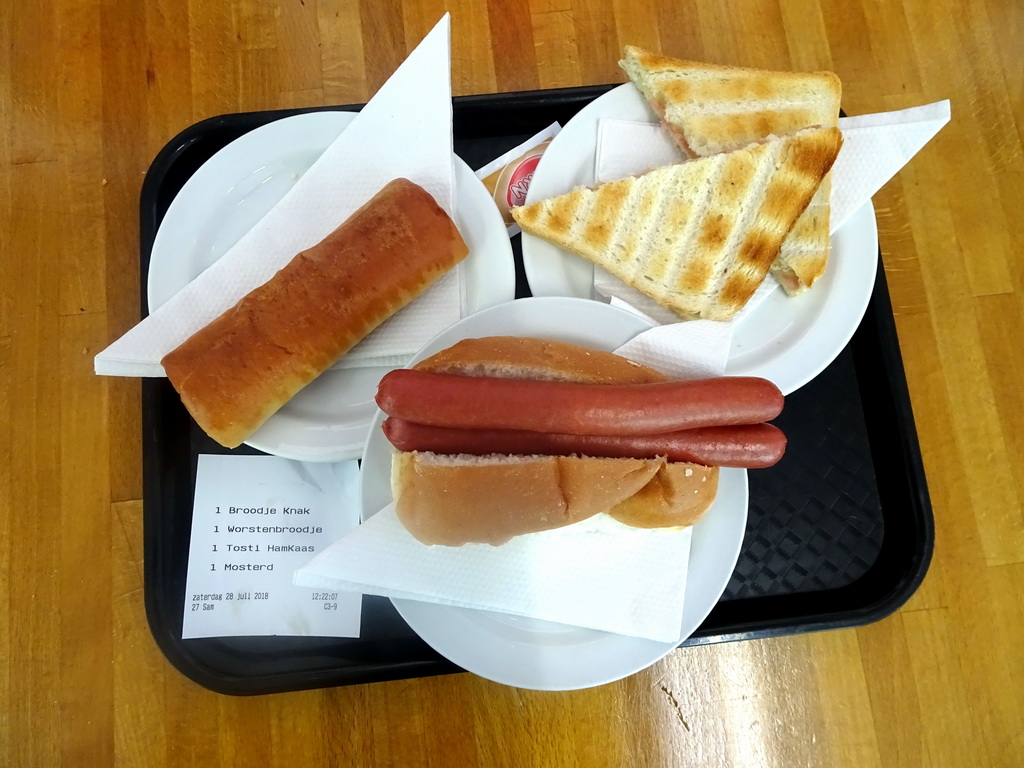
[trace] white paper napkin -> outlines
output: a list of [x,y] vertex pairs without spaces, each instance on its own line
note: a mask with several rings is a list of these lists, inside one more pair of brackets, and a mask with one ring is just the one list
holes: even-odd
[[411,536],[398,519],[390,504],[295,573],[294,582],[301,586],[349,591],[507,613],[667,642],[679,641],[691,530],[652,530],[627,527],[602,514],[565,528],[515,537],[501,547],[472,543],[457,547],[426,547]]
[[[830,231],[834,233],[928,142],[950,120],[950,104],[948,100],[904,110],[839,119],[839,126],[843,133],[843,144],[832,171]],[[659,124],[603,119],[599,122],[595,174],[598,182],[612,181],[686,159],[669,136]],[[688,324],[647,296],[600,267],[595,267],[595,291],[611,299],[611,303],[671,328],[681,328]],[[745,307],[726,323],[717,323],[726,329],[716,334],[714,342],[723,346],[714,353],[727,356],[733,330],[780,286],[769,274]],[[659,333],[660,344],[671,344],[673,330]],[[673,347],[681,350],[682,340]]]
[[[450,68],[450,20],[447,13],[343,132],[272,210],[221,258],[156,311],[95,357],[94,366],[97,374],[128,376],[164,376],[160,360],[196,331],[209,323],[250,291],[268,280],[299,252],[319,242],[392,179],[403,176],[424,187],[451,216],[455,210],[454,159],[452,150]],[[387,321],[344,357],[343,366],[403,363],[428,339],[461,317],[460,273],[458,269],[446,275],[420,297]]]
[[[501,547],[474,544],[461,547],[425,546],[405,531],[390,504],[295,573],[295,584],[496,611],[666,642],[677,642],[680,637],[692,529],[633,529],[602,514],[565,528],[516,537]],[[697,320],[680,329],[675,338],[663,339],[659,328],[642,334],[616,350],[618,354],[682,380],[723,375],[726,357],[713,351],[724,324]],[[672,344],[681,339],[686,351],[680,355]]]
[[943,101],[898,111],[840,118],[839,126],[843,133],[843,145],[833,167],[830,220],[832,233],[840,227],[916,154],[951,119],[950,101]]
[[[839,127],[843,134],[843,144],[833,168],[830,220],[830,231],[834,232],[910,160],[950,119],[950,102],[945,100],[922,106],[891,112],[839,118]],[[599,182],[612,181],[685,159],[668,134],[657,124],[607,119],[599,121],[595,176]]]

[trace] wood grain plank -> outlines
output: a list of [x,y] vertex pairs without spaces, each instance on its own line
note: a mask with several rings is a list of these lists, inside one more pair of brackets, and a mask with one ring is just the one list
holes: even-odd
[[[947,611],[950,623],[955,632],[954,639],[961,665],[967,701],[974,702],[972,714],[980,729],[975,736],[975,742],[983,746],[992,765],[1011,764],[1024,742],[1019,724],[1024,718],[1024,709],[1016,692],[999,682],[1006,681],[1010,666],[1019,656],[1019,638],[993,630],[1001,624],[1009,595],[1000,596],[997,592],[1002,583],[993,576],[999,567],[981,569],[974,584],[975,599],[954,602]],[[983,653],[972,650],[984,648]]]
[[[15,505],[12,496],[12,471],[13,457],[12,422],[12,344],[10,336],[2,336],[0,340],[0,598],[5,606],[14,606],[12,579],[20,578],[18,574],[12,574],[10,568],[13,537],[15,530]],[[7,713],[13,703],[12,690],[16,686],[13,682],[17,672],[17,661],[12,654],[15,647],[13,610],[2,610],[0,614],[0,702],[8,706]],[[14,745],[19,739],[13,728],[12,718],[8,715],[0,719],[0,758],[8,765],[14,765]]]
[[898,319],[909,314],[921,314],[929,312],[928,296],[922,273],[920,259],[913,232],[908,219],[902,177],[898,175],[886,184],[873,198],[883,264],[886,274],[894,314]]
[[318,0],[318,17],[319,34],[322,42],[320,47],[324,103],[333,104],[364,103],[368,98],[359,4],[347,0]]
[[[217,756],[225,765],[265,765],[265,756],[273,753],[274,729],[264,728],[256,730],[246,727],[246,723],[259,722],[268,722],[271,716],[272,703],[269,697],[248,698],[232,697],[219,697],[217,704],[216,720],[223,726],[218,729]],[[296,765],[309,764],[296,761]]]
[[[623,710],[620,714],[629,728],[627,744],[632,745],[630,755],[637,760],[632,764],[669,765],[674,764],[699,766],[723,763],[728,752],[729,724],[720,716],[726,697],[720,680],[717,648],[695,647],[675,651],[643,675],[637,676],[635,684],[625,681],[631,693],[622,703]],[[631,714],[638,710],[648,712],[647,717],[638,720]]]
[[572,0],[571,5],[574,23],[577,30],[577,53],[581,79],[583,84],[598,84],[622,82],[627,78],[617,65],[620,54],[614,20],[614,9],[613,0]]
[[[310,692],[305,700],[311,703],[312,711],[322,713],[324,722],[329,723],[328,727],[318,729],[321,736],[312,746],[313,760],[310,764],[330,762],[334,755],[342,754],[354,765],[373,764],[375,751],[381,742],[387,738],[388,723],[382,722],[378,715],[378,698],[374,691],[375,686],[360,686],[321,692]],[[342,716],[342,713],[362,712],[369,713],[370,722]]]
[[61,182],[55,202],[55,223],[65,235],[60,252],[60,315],[89,312],[101,312],[105,309],[103,197],[101,193],[103,173],[102,142],[103,123],[102,100],[102,61],[100,47],[100,0],[64,0],[57,26],[57,52],[55,56],[58,69],[57,110],[59,121],[57,144]]
[[[60,605],[61,748],[63,765],[112,765],[114,758],[113,627],[110,597],[112,584],[110,557],[97,557],[97,552],[110,553],[111,531],[107,460],[106,383],[92,372],[92,356],[102,347],[106,331],[105,318],[98,313],[61,317],[59,326],[60,410],[60,575],[59,579]],[[82,451],[82,445],[93,445],[93,451]]]
[[[992,636],[1002,641],[1007,653],[1003,660],[1005,664],[994,679],[979,681],[979,687],[985,684],[997,694],[999,707],[993,720],[1001,735],[995,747],[997,761],[1003,764],[1012,764],[1024,751],[1024,732],[1017,726],[1023,717],[1020,691],[1024,690],[1024,643],[1019,642],[1020,627],[1024,626],[1024,564],[1014,564],[988,568],[993,624],[987,628],[979,626],[979,632],[988,629]],[[988,690],[982,694],[982,702],[986,702],[993,698]]]
[[373,0],[360,0],[360,25],[362,30],[363,64],[368,95],[375,93],[404,60],[407,53],[401,9],[396,3],[380,3]]
[[820,3],[816,0],[798,0],[794,2],[780,2],[779,6],[786,42],[793,68],[802,71],[831,71],[833,67],[832,57]]
[[917,94],[922,90],[921,77],[914,58],[907,56],[906,52],[913,44],[912,36],[904,7],[901,3],[888,4],[884,5],[876,2],[864,2],[862,6],[868,35],[870,39],[872,56],[880,71],[886,74],[879,82],[880,88],[879,94],[888,97],[906,93]]
[[312,89],[295,91],[282,91],[277,94],[277,107],[283,109],[312,107],[323,106],[329,102],[324,98],[324,88],[316,88]]
[[191,85],[195,119],[199,120],[225,113],[237,111],[238,69],[236,16],[234,6],[229,3],[208,3],[201,0],[188,0],[188,31],[190,42],[190,63]]
[[841,2],[837,3],[821,3],[821,12],[829,42],[834,71],[839,75],[843,84],[843,106],[848,114],[867,114],[877,110],[877,82],[879,78],[871,46],[870,32],[863,6],[860,2]]
[[[112,342],[138,322],[140,315],[138,215],[138,197],[145,171],[156,150],[169,136],[163,134],[182,128],[158,127],[149,121],[150,105],[145,73],[149,49],[147,26],[140,24],[133,12],[135,5],[127,0],[105,0],[101,8],[100,22],[102,38],[118,43],[102,46],[103,132],[102,136],[104,235],[104,281],[106,296],[107,343]],[[117,379],[109,381],[110,459],[111,501],[135,500],[141,496],[141,444],[140,387],[137,380]],[[164,18],[171,20],[177,17],[170,10]]]
[[[56,111],[59,121],[54,145],[61,168],[62,184],[61,211],[74,216],[103,218],[103,202],[99,189],[102,179],[102,158],[100,138],[103,130],[101,32],[99,0],[61,0],[61,9],[56,28],[55,64],[57,68]],[[69,263],[65,271],[82,273],[77,279],[80,285],[74,295],[68,295],[70,287],[61,285],[60,306],[62,314],[74,310],[76,304],[84,304],[94,311],[102,308],[102,269],[89,268],[102,262],[102,238],[95,240],[95,232],[90,232],[91,237],[76,244],[82,260],[81,268]],[[72,233],[77,227],[62,227]]]
[[[902,612],[887,619],[856,630],[861,659],[870,705],[861,712],[870,712],[878,749],[888,765],[921,766],[923,757],[922,727],[921,722],[923,703],[919,698],[913,672],[903,616]],[[842,738],[835,743],[844,743]]]
[[969,701],[965,685],[966,679],[961,663],[964,656],[958,652],[957,629],[946,608],[905,613],[902,618],[907,631],[909,654],[919,701],[928,702],[922,718],[923,761],[925,765],[943,765],[964,767],[996,765],[980,739],[982,725],[977,715],[977,707],[981,702],[973,701],[974,706],[963,706]]
[[529,0],[488,0],[487,13],[490,26],[490,37],[494,44],[494,57],[496,91],[514,91],[533,90],[539,88],[539,79],[534,48],[533,31],[530,17]]
[[701,4],[698,0],[681,0],[675,3],[659,3],[657,9],[657,21],[662,50],[666,53],[675,57],[700,61],[707,61],[703,39],[703,31],[700,25],[693,21],[698,18],[698,10]]
[[[11,216],[11,182],[13,158],[12,153],[12,130],[0,131],[0,254],[11,254],[13,223]],[[0,73],[11,73],[12,31],[12,5],[0,3]],[[14,120],[13,89],[13,78],[9,75],[0,77],[0,125],[13,126]],[[2,290],[0,294],[0,338],[8,337],[10,325],[10,290]],[[0,285],[13,286],[10,270],[11,258],[0,258]]]
[[499,50],[504,41],[497,39],[492,40],[488,8],[486,3],[478,0],[451,0],[447,4],[451,12],[452,46],[452,96],[482,93],[493,93],[497,88],[494,48]]
[[170,767],[219,764],[224,756],[224,741],[234,740],[237,731],[222,735],[219,698],[176,673],[172,677],[168,677],[171,689],[165,700],[164,715],[167,720],[166,762]]
[[[458,677],[444,676],[430,679],[421,687],[416,685],[407,702],[411,707],[421,703],[424,713],[443,711],[448,708],[463,713],[459,718],[430,719],[424,734],[424,754],[449,760],[453,765],[469,765],[480,764],[478,748],[480,734],[477,726],[481,725],[474,704],[484,691],[466,684],[465,676]],[[375,697],[367,696],[371,703]]]
[[1010,254],[1008,261],[1013,289],[1012,293],[1017,299],[1017,307],[1021,308],[1021,297],[1024,293],[1024,259],[1016,258],[1012,255],[1024,252],[1024,227],[1019,226],[1013,212],[1018,206],[1021,194],[1024,189],[1024,172],[1010,171],[1005,171],[998,174],[997,179],[1000,200],[1004,218],[1010,227],[1006,234],[1009,242]]
[[292,91],[323,88],[322,42],[319,36],[319,0],[291,0],[279,4],[277,18],[277,41],[274,49],[277,55],[277,68],[276,79],[280,84],[280,90]]
[[[822,708],[823,731],[821,739],[830,765],[870,766],[888,765],[889,754],[880,750],[874,725],[864,714],[872,709],[864,666],[860,662],[861,654],[858,633],[852,629],[817,633],[807,636],[805,646],[813,660],[816,682],[820,698],[825,704]],[[842,749],[836,749],[836,745],[842,743]]]
[[[1020,409],[1020,383],[1024,374],[1024,358],[1019,353],[1019,340],[1024,337],[1024,321],[1021,292],[1011,294],[982,297],[978,301],[979,310],[978,317],[979,333],[988,371],[992,380],[994,404],[1002,419],[1002,431],[1008,456],[1007,461],[1018,500],[1024,498],[1024,409]],[[1018,506],[1016,513],[1024,516],[1024,511]]]
[[539,76],[540,88],[559,88],[581,83],[581,76],[578,57],[576,28],[570,11],[563,9],[549,9],[551,5],[548,0],[530,0],[533,36]]
[[931,315],[914,314],[900,316],[898,327],[905,370],[908,380],[920,447],[933,507],[936,545],[931,565],[922,585],[906,604],[905,610],[945,607],[956,599],[958,587],[954,575],[946,576],[951,568],[977,569],[984,559],[976,525],[964,525],[965,520],[970,521],[971,502],[968,477],[962,470],[958,452],[949,449],[949,437],[955,430],[949,393],[945,380]]
[[57,90],[52,86],[58,82],[59,72],[55,54],[58,48],[57,37],[57,0],[43,0],[30,12],[12,12],[9,20],[10,42],[17,41],[8,51],[9,83],[12,106],[11,141],[13,163],[32,163],[55,160],[57,156]]
[[823,733],[822,704],[816,691],[812,659],[805,653],[800,653],[800,642],[791,638],[726,645],[715,649],[728,739],[725,754],[729,764],[746,768],[757,766],[788,766],[804,761],[808,749],[818,752],[815,734]]
[[[259,0],[235,0],[236,16],[237,49],[241,51],[254,50],[269,50],[276,49],[278,45],[280,28],[277,22],[277,16],[283,9],[276,3],[270,3]],[[317,3],[318,12],[325,3]]]
[[613,0],[612,6],[617,42],[616,61],[621,60],[623,48],[629,44],[653,51],[663,51],[659,30],[657,10],[661,4],[653,0],[637,0],[633,2],[626,0]]
[[[13,260],[9,255],[13,254],[14,228],[13,224],[14,220],[11,191],[12,165],[1,156],[3,151],[2,140],[0,138],[0,253],[8,255],[0,260],[0,285],[13,286]],[[0,292],[0,338],[9,338],[12,321],[11,312],[12,291],[4,290]]]
[[176,675],[158,649],[149,630],[143,599],[143,545],[141,500],[112,503],[110,508],[111,600],[113,629],[113,685],[114,713],[113,734],[116,765],[162,768],[168,764],[168,736],[165,715],[168,698],[176,694]]
[[[473,681],[471,688],[476,694],[476,720],[483,728],[478,730],[479,765],[522,766],[541,768],[547,761],[572,768],[583,765],[577,751],[584,744],[569,745],[559,735],[560,724],[567,722],[570,712],[589,711],[581,704],[587,693],[572,692],[560,697],[547,696],[542,692],[505,689],[487,681]],[[513,722],[516,728],[533,735],[528,743],[516,743],[500,737],[500,733],[487,728],[487,724],[495,724],[504,721]]]
[[279,108],[282,84],[278,76],[279,70],[278,53],[271,49],[246,49],[238,51],[238,110],[243,111],[259,111]]
[[55,145],[61,180],[50,203],[55,225],[65,234],[60,247],[59,313],[63,315],[104,311],[106,292],[104,281],[104,230],[102,134],[103,130],[100,2],[96,0],[65,0],[58,22],[55,61],[57,67],[56,112],[60,117]]
[[727,4],[699,4],[697,12],[703,38],[704,58],[711,62],[740,66],[754,66],[772,69],[789,69],[790,57],[785,35],[785,25],[777,2],[755,2],[750,4],[745,13],[736,16]]
[[1024,8],[1011,0],[989,0],[986,4],[988,23],[987,27],[992,36],[987,43],[997,50],[1016,128],[1018,145],[1024,144],[1024,71],[1021,67],[1018,54],[1020,41],[1024,35]]
[[[1008,133],[1005,87],[991,79],[997,70],[992,51],[979,49],[968,37],[975,19],[960,19],[959,7],[937,5],[916,7],[908,14],[912,38],[917,50],[924,92],[952,100],[953,110],[963,109],[971,113],[975,119],[953,120],[943,129],[944,152],[954,150],[945,160],[951,172],[942,179],[947,188],[948,205],[957,226],[966,279],[973,295],[978,296],[1011,291],[1013,286],[1009,267],[1011,242],[1007,234],[1012,225],[1003,218],[998,186],[993,176],[1005,170],[1019,170],[1021,161],[1019,141],[1015,152],[1002,139]],[[947,41],[942,51],[923,43],[928,38]],[[963,61],[963,66],[950,67],[950,60]],[[993,123],[993,131],[984,126]]]
[[[402,3],[402,22],[407,50],[411,51],[439,22],[446,13],[451,11],[446,0],[421,0],[423,1]],[[454,47],[455,43],[453,32],[451,42]],[[450,23],[454,25],[454,19],[450,19]]]
[[[136,99],[144,103],[147,142],[141,156],[148,161],[174,136],[197,119],[193,106],[193,76],[190,52],[192,41],[189,32],[189,7],[186,0],[144,0],[145,32],[144,38],[129,37],[123,54],[126,65],[131,60],[130,69],[117,73],[118,82],[111,82],[110,87],[128,87],[132,89],[129,93],[118,92],[105,94],[107,101],[134,107]],[[133,115],[127,114],[126,128],[131,129]],[[106,79],[114,74],[106,67],[103,74]],[[138,77],[140,67],[145,76],[145,81]],[[137,137],[128,147],[139,144]]]
[[968,474],[982,472],[993,479],[983,490],[970,483],[971,505],[982,540],[987,563],[993,565],[1021,561],[1024,557],[1024,524],[1020,512],[1020,503],[1009,467],[1001,417],[996,410],[977,320],[978,314],[968,283],[961,253],[957,247],[957,227],[948,198],[948,193],[938,185],[928,184],[926,179],[943,177],[941,168],[950,161],[941,153],[945,146],[940,133],[933,147],[926,147],[902,173],[907,197],[915,203],[907,208],[914,230],[922,244],[922,251],[931,255],[922,262],[923,275],[930,292],[943,297],[943,308],[934,315],[938,348],[951,403],[957,404],[951,411],[955,426],[955,444],[960,456],[961,465]]
[[14,737],[7,747],[10,765],[59,765],[62,745],[57,735],[61,717],[60,696],[54,693],[61,690],[60,637],[60,576],[62,539],[59,484],[61,423],[58,392],[60,369],[57,303],[59,290],[57,255],[60,236],[46,210],[46,200],[60,181],[56,161],[15,165],[12,182],[19,194],[12,244],[17,257],[10,266],[14,285],[18,286],[11,299],[10,370],[17,373],[10,379],[10,481],[9,490],[11,547],[6,565],[10,580],[8,599],[17,619],[10,627],[7,663],[10,677],[8,701],[19,703],[9,711],[9,728]]
[[[971,86],[972,106],[981,118],[974,123],[980,132],[984,144],[986,165],[992,172],[1010,171],[1020,173],[1024,168],[1024,150],[1019,139],[1020,126],[1015,126],[1014,111],[1010,88],[1019,91],[1016,85],[1021,78],[1019,65],[1007,80],[1000,58],[1000,51],[992,42],[998,38],[983,4],[975,3],[966,7],[966,22],[957,26],[960,37],[960,43],[965,54],[970,52],[967,63],[968,81]],[[1012,23],[1020,26],[1019,19]]]
[[787,70],[793,67],[787,41],[784,21],[778,2],[767,1],[753,4],[749,11],[739,17],[730,26],[735,29],[736,53],[739,63],[760,68],[778,70]]

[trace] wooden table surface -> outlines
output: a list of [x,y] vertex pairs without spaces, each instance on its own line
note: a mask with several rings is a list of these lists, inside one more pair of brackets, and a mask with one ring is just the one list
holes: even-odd
[[[0,398],[0,658],[0,764],[14,766],[314,765],[649,766],[1011,766],[1024,761],[1024,405],[1024,307],[1023,6],[1014,0],[878,0],[698,2],[694,0],[408,0],[404,4],[363,1],[42,0],[37,4],[0,3]],[[453,90],[465,94],[621,82],[617,52],[628,42],[695,59],[779,68],[832,69],[843,78],[843,105],[850,115],[894,109],[950,98],[954,119],[875,199],[880,237],[936,520],[936,556],[923,586],[895,616],[858,629],[681,650],[643,673],[599,689],[561,694],[516,691],[467,674],[252,698],[230,698],[201,689],[169,666],[148,632],[143,605],[139,381],[94,377],[92,356],[139,320],[138,202],[143,173],[166,140],[195,121],[225,112],[360,102],[372,94],[447,8],[453,16]]]

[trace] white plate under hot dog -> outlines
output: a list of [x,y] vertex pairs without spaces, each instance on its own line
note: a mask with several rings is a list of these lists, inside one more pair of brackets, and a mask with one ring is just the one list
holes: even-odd
[[[675,643],[668,644],[490,612],[398,599],[392,601],[410,626],[437,651],[465,669],[492,680],[523,688],[561,690],[585,688],[620,679],[656,662],[677,647]],[[413,359],[413,364],[463,339],[496,335],[532,336],[565,341],[611,351],[651,326],[645,321],[626,312],[598,302],[569,298],[534,298],[503,304],[470,316],[438,335]],[[722,468],[718,495],[711,509],[694,528],[680,642],[700,625],[722,594],[735,567],[744,534],[748,504],[746,470]],[[375,419],[363,458],[362,509],[365,518],[391,502],[390,472],[392,448],[380,429],[382,413]]]

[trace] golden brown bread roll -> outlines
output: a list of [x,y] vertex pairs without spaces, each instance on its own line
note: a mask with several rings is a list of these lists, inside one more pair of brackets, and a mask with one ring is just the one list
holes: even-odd
[[284,404],[376,328],[465,258],[469,251],[454,223],[428,192],[404,178],[392,181],[318,244],[296,255],[284,268],[162,359],[165,372],[195,420],[215,441],[229,448],[238,446]]

